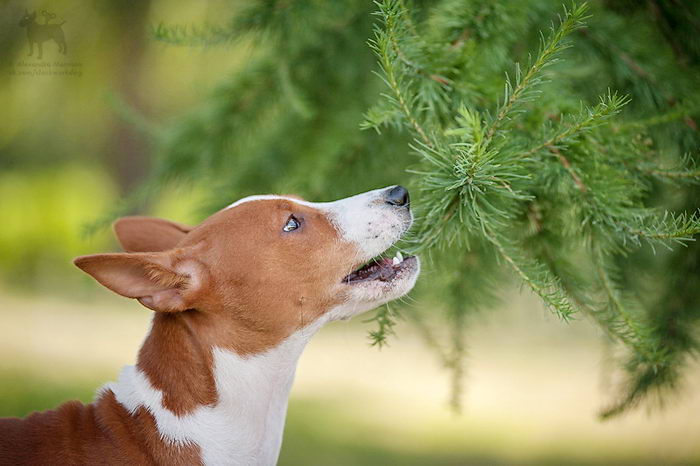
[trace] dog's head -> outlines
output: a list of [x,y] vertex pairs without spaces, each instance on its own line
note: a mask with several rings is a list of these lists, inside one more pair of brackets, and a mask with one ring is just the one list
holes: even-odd
[[21,27],[25,27],[35,21],[36,17],[36,12],[29,13],[29,11],[25,9],[25,13],[21,19],[19,23],[20,28]]
[[412,222],[407,191],[398,185],[327,203],[310,203],[295,197],[266,195],[245,198],[214,214],[196,227],[189,227],[159,219],[140,217],[127,217],[115,223],[115,232],[127,253],[100,254],[76,258],[75,264],[108,288],[124,296],[137,299],[146,307],[162,313],[187,312],[219,332],[249,332],[273,343],[314,322],[349,318],[404,295],[413,287],[420,271],[417,257],[374,259],[392,246],[407,230]]

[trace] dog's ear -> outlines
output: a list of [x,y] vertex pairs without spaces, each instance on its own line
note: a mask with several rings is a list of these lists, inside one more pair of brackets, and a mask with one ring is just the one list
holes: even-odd
[[138,299],[141,304],[153,310],[163,312],[172,312],[183,311],[194,307],[194,300],[204,284],[206,275],[204,265],[193,259],[183,257],[183,249],[159,253],[124,253],[98,254],[78,257],[74,261],[75,265],[90,275],[107,288],[123,296]]
[[123,249],[128,252],[155,252],[168,250],[175,247],[193,227],[188,226],[163,219],[153,217],[135,216],[130,216],[118,219],[113,226],[117,238]]

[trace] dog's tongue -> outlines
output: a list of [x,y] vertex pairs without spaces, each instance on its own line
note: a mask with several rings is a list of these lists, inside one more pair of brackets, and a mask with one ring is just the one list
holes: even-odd
[[392,278],[395,273],[393,266],[392,259],[383,258],[353,273],[346,277],[346,281],[363,280],[371,280],[378,279],[382,281],[386,281]]

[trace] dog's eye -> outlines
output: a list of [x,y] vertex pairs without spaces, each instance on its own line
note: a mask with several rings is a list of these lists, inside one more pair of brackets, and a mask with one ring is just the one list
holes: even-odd
[[298,219],[292,215],[290,215],[289,220],[288,218],[287,222],[283,228],[283,231],[288,232],[293,231],[299,228],[300,227],[300,223]]

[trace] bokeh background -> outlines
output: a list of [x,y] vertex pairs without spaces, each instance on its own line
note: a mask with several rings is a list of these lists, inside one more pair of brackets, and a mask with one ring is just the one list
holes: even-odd
[[[121,365],[133,363],[140,342],[148,328],[150,312],[101,288],[70,264],[73,256],[118,249],[109,229],[100,227],[144,181],[154,165],[154,151],[143,129],[153,122],[164,124],[186,113],[209,95],[222,76],[234,72],[250,58],[252,44],[242,41],[230,46],[205,48],[173,47],[151,39],[150,24],[215,24],[232,5],[216,0],[206,2],[153,0],[137,2],[77,1],[25,2],[6,0],[0,3],[0,306],[0,416],[22,416],[74,398],[89,402],[98,387],[115,378]],[[367,334],[373,324],[357,321],[330,325],[319,334],[302,357],[292,397],[280,463],[288,465],[397,464],[415,465],[510,464],[700,464],[700,366],[694,364],[681,395],[669,400],[664,410],[639,410],[601,424],[595,412],[611,395],[600,333],[583,320],[564,325],[552,318],[530,294],[505,286],[500,309],[480,315],[468,334],[469,355],[461,412],[449,408],[450,388],[448,373],[426,347],[413,326],[401,322],[386,348],[369,347]],[[181,185],[172,182],[137,209],[141,213],[162,216],[184,223],[197,223],[208,195],[206,183]],[[43,61],[27,56],[26,31],[17,25],[25,11],[49,10],[65,20],[68,55],[60,56],[54,43],[45,43]],[[267,180],[248,179],[249,186],[267,189]],[[368,188],[358,179],[356,192]]]

